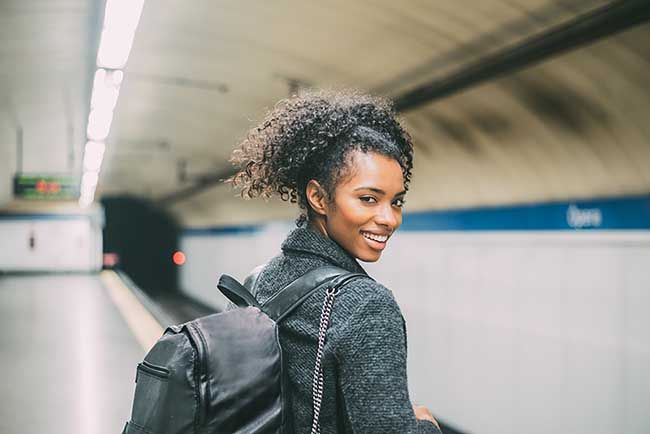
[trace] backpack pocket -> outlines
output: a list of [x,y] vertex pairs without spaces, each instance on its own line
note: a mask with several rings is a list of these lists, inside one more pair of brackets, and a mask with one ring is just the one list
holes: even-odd
[[136,376],[136,388],[131,420],[126,433],[132,432],[137,433],[157,434],[157,430],[162,427],[157,426],[159,421],[165,420],[164,413],[167,409],[169,403],[165,402],[169,394],[169,379],[170,373],[168,369],[164,367],[154,365],[145,361],[138,364]]
[[157,434],[150,431],[144,429],[140,427],[132,422],[128,422],[124,428],[124,429],[121,434]]
[[[162,380],[166,380],[169,378],[170,372],[166,367],[163,367],[152,364],[145,360],[138,365],[137,372],[137,376],[142,372],[146,374],[152,375]],[[136,377],[136,383],[139,381]]]
[[172,327],[166,331],[137,367],[135,391],[130,422],[125,429],[124,434],[187,434],[197,432],[199,410],[201,406],[197,381],[198,369],[198,356],[187,333],[182,329]]

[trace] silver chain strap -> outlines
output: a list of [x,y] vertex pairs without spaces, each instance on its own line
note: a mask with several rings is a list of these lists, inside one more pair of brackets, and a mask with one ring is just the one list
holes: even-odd
[[323,379],[322,360],[324,349],[326,335],[329,325],[332,308],[335,296],[339,293],[336,287],[327,288],[325,301],[322,310],[320,319],[317,354],[315,366],[313,374],[312,385],[313,415],[311,434],[320,434],[320,428],[319,419],[323,394]]

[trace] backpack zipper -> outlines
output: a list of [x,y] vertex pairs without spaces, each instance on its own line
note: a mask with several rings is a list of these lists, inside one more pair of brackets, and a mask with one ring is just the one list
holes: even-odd
[[138,367],[143,371],[147,373],[162,379],[167,380],[171,372],[166,368],[154,365],[150,363],[143,359],[143,362],[139,363]]

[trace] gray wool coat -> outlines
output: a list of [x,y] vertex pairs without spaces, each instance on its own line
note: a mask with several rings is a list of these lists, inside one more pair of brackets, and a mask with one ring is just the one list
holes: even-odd
[[[406,331],[401,311],[389,289],[370,279],[355,279],[342,287],[335,300],[323,358],[324,390],[320,420],[321,434],[342,433],[400,433],[440,433],[431,422],[415,419],[407,388],[406,345]],[[319,321],[325,295],[324,290],[314,294],[280,324],[280,341],[286,363],[291,390],[291,407],[296,433],[305,434],[310,432],[312,415],[312,377],[316,355]],[[357,261],[334,241],[308,228],[297,228],[290,233],[282,245],[282,251],[264,267],[253,289],[259,302],[263,303],[292,281],[313,269],[327,265],[335,265],[353,272],[365,273]]]

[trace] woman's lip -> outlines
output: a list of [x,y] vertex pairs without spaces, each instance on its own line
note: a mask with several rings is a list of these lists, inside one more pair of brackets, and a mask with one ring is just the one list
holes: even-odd
[[390,237],[391,233],[382,232],[378,232],[366,230],[361,230],[361,233],[368,233],[373,235]]
[[381,250],[385,249],[387,242],[387,240],[383,242],[376,241],[366,237],[362,235],[362,236],[366,242],[369,246],[370,247],[375,250]]

